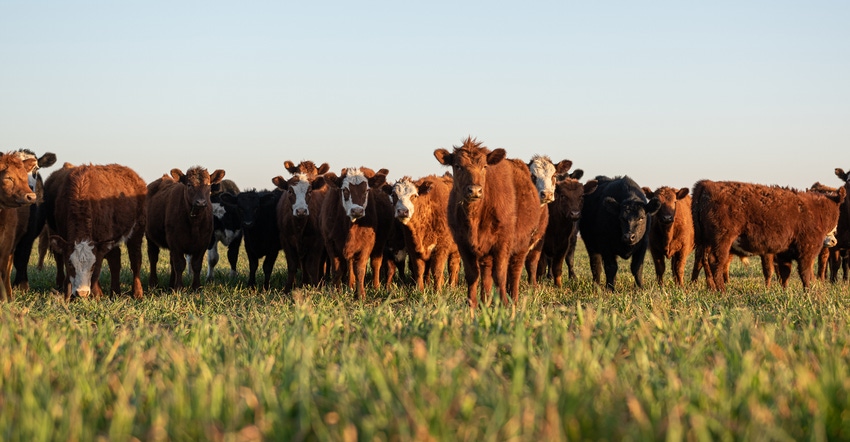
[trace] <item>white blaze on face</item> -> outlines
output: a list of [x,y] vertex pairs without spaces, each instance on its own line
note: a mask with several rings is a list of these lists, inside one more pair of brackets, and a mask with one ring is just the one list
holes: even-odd
[[828,248],[830,247],[834,247],[837,243],[838,242],[836,237],[837,231],[837,224],[836,227],[831,230],[827,235],[824,240],[823,246]]
[[69,258],[71,264],[75,271],[75,275],[72,282],[72,293],[85,294],[91,293],[91,282],[94,264],[96,259],[93,246],[88,239],[75,244],[74,249]]
[[553,177],[554,177],[556,170],[554,165],[548,157],[536,155],[532,159],[529,168],[538,193],[538,196],[541,200],[541,204],[547,204],[554,200],[555,185]]
[[299,210],[305,215],[309,216],[309,209],[307,199],[307,194],[310,189],[311,185],[306,174],[299,173],[293,176],[298,179],[294,184],[290,182],[290,191],[294,193],[295,197],[295,201],[292,206],[293,216],[299,216]]
[[353,187],[365,184],[365,186],[361,186],[368,192],[368,181],[363,172],[355,168],[348,168],[343,171],[345,177],[342,182],[341,190],[342,194],[342,202],[346,215],[353,221],[360,217],[352,215],[352,212],[356,209],[361,209],[364,213],[369,198],[364,198],[362,205],[354,203],[352,199],[351,191]]
[[397,199],[394,209],[394,216],[404,224],[408,224],[414,213],[414,207],[413,198],[418,197],[418,190],[415,184],[409,179],[404,178],[394,184],[393,191]]

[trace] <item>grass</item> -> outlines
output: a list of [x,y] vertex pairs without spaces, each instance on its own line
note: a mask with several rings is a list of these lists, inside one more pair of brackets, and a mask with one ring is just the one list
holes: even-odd
[[[577,258],[579,278],[560,291],[547,283],[525,288],[516,315],[496,303],[471,317],[462,288],[420,293],[405,287],[370,292],[366,302],[357,302],[350,291],[302,289],[290,300],[276,290],[256,293],[245,290],[247,261],[242,255],[239,280],[229,282],[221,265],[214,281],[197,293],[148,290],[143,301],[122,298],[66,303],[49,292],[54,274],[50,265],[43,271],[30,270],[32,290],[0,308],[0,440],[61,440],[617,440],[803,440],[850,439],[850,341],[847,285],[819,283],[806,292],[796,277],[788,290],[764,287],[759,266],[734,264],[727,294],[707,292],[702,281],[679,289],[668,279],[663,287],[656,286],[650,262],[645,269],[646,289],[635,289],[630,274],[621,270],[614,294],[591,284],[586,256],[581,249]],[[271,283],[282,287],[284,261],[280,258]],[[160,265],[160,280],[166,280],[167,264]],[[128,288],[129,273],[121,275]]]

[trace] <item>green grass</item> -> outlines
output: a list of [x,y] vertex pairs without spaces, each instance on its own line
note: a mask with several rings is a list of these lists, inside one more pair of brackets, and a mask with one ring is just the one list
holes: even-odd
[[[240,257],[240,278],[231,283],[221,265],[215,280],[198,293],[149,290],[141,302],[125,297],[67,304],[49,291],[53,280],[52,260],[44,271],[30,270],[32,290],[0,308],[0,440],[412,440],[647,440],[805,440],[850,439],[850,317],[847,285],[819,283],[805,292],[795,275],[790,289],[764,288],[758,263],[745,268],[735,261],[727,294],[705,291],[704,281],[679,289],[668,279],[663,287],[656,286],[650,261],[645,268],[646,290],[636,290],[623,263],[614,294],[590,284],[587,260],[581,245],[577,262],[579,278],[558,291],[546,282],[537,288],[525,287],[515,314],[496,303],[472,316],[465,302],[465,289],[419,293],[410,289],[370,291],[367,302],[357,302],[350,291],[302,290],[289,300],[277,290],[256,294],[245,289],[247,261]],[[284,261],[279,258],[272,284],[282,286]],[[161,281],[168,275],[165,252],[159,270]],[[129,274],[121,276],[128,291]]]

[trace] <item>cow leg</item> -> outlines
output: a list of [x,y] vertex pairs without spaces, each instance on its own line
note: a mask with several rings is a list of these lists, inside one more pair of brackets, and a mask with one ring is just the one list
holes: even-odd
[[455,252],[448,255],[449,285],[454,288],[457,284],[459,279],[460,264],[460,257],[459,253]]
[[[291,293],[292,290],[295,284],[297,272],[299,268],[302,268],[300,261],[298,260],[297,253],[293,250],[284,250],[284,255],[287,266],[287,276],[284,288],[284,293]],[[302,272],[302,281],[310,279],[306,267]]]
[[256,273],[258,269],[259,265],[259,258],[248,255],[249,267],[249,276],[247,284],[250,289],[255,289],[256,283]]
[[731,241],[727,244],[722,244],[717,247],[705,248],[706,264],[706,271],[710,273],[707,277],[709,281],[709,287],[714,290],[725,292],[726,277],[730,259],[729,251],[731,248]]
[[19,288],[23,291],[29,291],[28,278],[28,264],[32,249],[32,242],[33,239],[28,232],[27,234],[18,244],[14,249],[13,264],[15,271],[15,278],[12,285]]
[[56,272],[55,285],[57,290],[62,291],[66,282],[65,262],[64,253],[55,251],[53,251],[54,260],[56,261]]
[[463,265],[464,269],[464,275],[467,286],[468,301],[472,310],[478,307],[478,288],[480,281],[480,275],[481,269],[475,256],[470,254],[462,254]]
[[593,281],[597,284],[602,284],[602,278],[603,262],[602,255],[598,253],[589,253],[589,260],[592,276]]
[[643,288],[643,280],[642,276],[646,249],[645,244],[643,247],[639,247],[632,256],[630,265],[630,269],[635,281],[636,286],[639,288]]
[[263,289],[267,291],[270,287],[270,281],[274,266],[279,252],[275,251],[272,253],[267,255],[264,260],[263,264],[264,278]]
[[848,251],[844,250],[841,254],[841,264],[843,281],[846,283],[848,281],[848,277],[850,277],[850,257],[848,257]]
[[[525,259],[525,266],[527,275],[528,283],[532,285],[532,286],[536,286],[538,281],[537,268],[538,268],[542,251],[539,247],[535,247],[530,251],[529,251]],[[542,246],[542,240],[537,244]]]
[[121,254],[120,247],[116,245],[105,255],[109,269],[111,282],[110,289],[110,295],[113,296],[120,294],[120,280],[121,258]]
[[130,238],[127,244],[127,248],[131,271],[133,279],[132,288],[132,294],[135,299],[143,299],[143,290],[140,277],[140,273],[142,261],[142,236],[140,235],[135,238]]
[[230,267],[229,279],[234,279],[238,275],[237,268],[240,246],[242,241],[242,237],[243,236],[239,235],[231,241],[231,242],[227,247],[227,256]]
[[483,257],[479,262],[479,267],[482,280],[481,300],[486,306],[490,306],[493,298],[492,294],[493,284],[493,257]]
[[[103,295],[103,291],[100,282],[100,276],[102,268],[102,259],[96,259],[92,267],[91,282],[91,298],[95,300],[100,300]],[[112,250],[106,254],[108,255],[112,253]]]
[[830,249],[827,247],[823,247],[817,257],[817,278],[822,281],[826,279],[827,268],[827,264],[829,257]]
[[201,285],[201,275],[203,260],[203,252],[191,256],[191,265],[192,281],[191,288],[193,291],[199,289]]
[[414,279],[414,283],[416,288],[420,292],[424,290],[424,286],[425,276],[427,266],[426,263],[418,254],[416,255],[411,254],[410,256],[409,267],[411,268],[411,272]]
[[[651,250],[651,254],[654,266],[658,286],[663,286],[663,277],[666,270],[666,257],[660,253],[656,252],[655,250]],[[674,271],[675,273],[675,266],[673,266]]]
[[575,279],[577,278],[576,274],[574,270],[574,257],[576,246],[577,240],[577,236],[573,235],[570,240],[564,260],[555,261],[553,262],[555,266],[560,266],[565,262],[567,266],[568,270],[568,279]]
[[694,252],[694,259],[693,266],[691,274],[691,282],[696,282],[698,279],[704,265],[705,261],[704,249],[698,245],[697,245]]
[[[383,260],[383,253],[376,253],[369,257],[369,259],[373,274],[372,275],[372,288],[377,289],[381,287],[380,280],[380,276]],[[389,289],[391,285],[391,278],[388,272],[387,281],[387,288]],[[390,259],[386,260],[389,261],[393,261]],[[390,264],[388,261],[388,266]]]
[[[369,258],[365,253],[359,253],[353,258],[353,262],[350,268],[354,271],[349,273],[353,275],[356,286],[356,293],[360,301],[365,301],[365,283],[366,271]],[[379,273],[380,265],[376,268],[373,268],[373,273]]]
[[679,287],[683,287],[684,283],[684,277],[687,254],[681,251],[676,253],[675,253],[671,259],[671,269],[674,274],[674,279],[676,283]]
[[38,237],[38,253],[37,270],[43,270],[44,262],[48,249],[49,243],[49,230],[46,224],[44,226]]
[[[437,253],[433,253],[430,260],[431,272],[433,275],[433,283],[436,290],[440,292],[445,284],[445,272],[448,255],[446,251],[441,248]],[[424,280],[421,290],[424,289]],[[416,287],[419,287],[418,282]]]
[[147,244],[147,250],[149,261],[149,268],[150,268],[148,285],[150,289],[156,288],[158,284],[157,264],[159,255],[159,247],[152,242],[149,238]]
[[810,287],[814,279],[813,267],[816,255],[813,253],[805,253],[805,251],[801,251],[800,257],[798,259],[798,272],[803,284],[804,289]]
[[0,300],[10,302],[14,300],[14,297],[11,286],[11,278],[12,256],[10,253],[9,255],[0,257],[0,279],[3,279],[0,283]]
[[509,257],[506,275],[507,279],[507,284],[514,307],[515,308],[518,301],[523,266],[523,262],[527,261],[523,258],[521,253]]
[[790,276],[792,272],[793,261],[784,259],[778,257],[777,262],[777,268],[781,285],[783,288],[787,288],[788,283]]
[[[761,255],[761,262],[762,270],[765,281],[766,288],[769,288],[771,283],[774,270],[774,255],[770,254]],[[782,282],[782,268],[784,260],[780,258],[778,262],[780,269],[780,281],[785,288],[786,282]],[[788,275],[790,275],[790,265],[792,264],[788,262],[789,269],[788,270]],[[787,282],[787,274],[786,276],[786,280]]]
[[179,253],[172,250],[170,253],[171,272],[170,277],[170,287],[174,290],[179,290],[183,288],[183,274],[186,268],[186,260],[182,253]]
[[839,268],[841,264],[841,260],[840,251],[836,248],[831,248],[828,256],[828,260],[830,276],[830,282],[835,283],[837,279]]
[[606,280],[606,286],[607,290],[611,291],[615,291],[615,282],[616,276],[618,269],[618,265],[616,256],[610,253],[602,257],[604,267],[604,271]]

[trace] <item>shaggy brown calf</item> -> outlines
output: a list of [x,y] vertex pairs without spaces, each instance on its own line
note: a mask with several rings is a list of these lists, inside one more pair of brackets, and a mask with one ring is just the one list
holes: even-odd
[[410,264],[417,290],[424,290],[424,276],[427,270],[435,288],[441,290],[445,281],[444,270],[448,262],[449,270],[449,285],[455,286],[458,279],[460,264],[460,258],[457,246],[452,238],[447,219],[447,207],[453,179],[449,176],[438,177],[431,175],[414,181],[409,177],[404,177],[396,182],[391,188],[394,211],[394,216],[400,223],[406,252],[410,259]]
[[837,225],[840,205],[847,195],[843,188],[835,195],[829,196],[812,192],[803,192],[779,187],[737,182],[716,182],[705,180],[695,183],[692,207],[697,248],[703,251],[706,268],[708,288],[725,292],[726,274],[733,245],[744,252],[761,255],[776,254],[780,262],[779,275],[783,287],[787,286],[791,260],[797,261],[798,269],[804,288],[810,286],[813,278],[813,264],[824,243],[824,238]]
[[675,282],[679,287],[683,286],[685,266],[688,255],[694,250],[694,233],[689,188],[676,189],[664,186],[653,191],[646,187],[642,188],[648,198],[656,198],[661,202],[661,207],[654,217],[649,232],[649,248],[654,264],[658,284],[663,286],[663,278],[667,258],[671,260],[671,268]]
[[[556,183],[554,194],[554,199],[548,206],[549,220],[544,238],[542,250],[546,265],[538,266],[538,277],[542,277],[546,267],[548,267],[555,286],[561,288],[563,281],[563,266],[566,261],[569,279],[576,278],[573,266],[573,258],[578,236],[578,223],[581,217],[584,196],[592,193],[597,189],[597,180],[591,180],[583,185],[576,178],[566,177]],[[574,176],[581,177],[583,173],[580,169],[574,172]]]
[[225,174],[225,170],[217,170],[211,174],[204,168],[196,166],[187,170],[185,175],[180,169],[172,169],[170,175],[166,175],[148,184],[148,219],[146,233],[150,266],[149,287],[158,286],[158,278],[156,269],[160,248],[169,249],[171,269],[169,287],[173,289],[181,289],[183,285],[183,272],[186,267],[185,255],[189,255],[191,259],[190,263],[193,275],[191,288],[195,290],[199,288],[201,283],[200,275],[203,258],[209,244],[213,231],[213,216],[210,198],[210,186],[221,181]]
[[17,155],[13,153],[0,154],[0,300],[13,301],[13,294],[11,286],[11,278],[12,256],[15,244],[18,214],[19,207],[35,203],[37,198],[35,194],[29,186],[28,179],[29,174],[36,166],[36,160],[32,158],[23,160]]
[[383,259],[383,249],[392,219],[384,219],[379,215],[387,210],[378,208],[378,204],[391,205],[387,195],[380,190],[386,179],[386,171],[382,169],[377,173],[365,167],[343,169],[340,176],[330,173],[316,177],[319,186],[322,182],[332,185],[324,199],[321,215],[320,227],[333,272],[333,282],[336,287],[340,285],[343,274],[347,274],[349,287],[356,290],[356,294],[361,300],[365,298],[365,282],[367,261],[371,262],[374,289],[380,287],[380,270]]
[[481,284],[481,299],[486,302],[495,282],[503,304],[508,305],[508,291],[516,305],[519,295],[519,287],[523,265],[529,250],[536,244],[532,240],[538,233],[541,214],[543,210],[527,165],[519,160],[507,160],[505,149],[490,150],[480,142],[470,137],[451,152],[445,149],[436,149],[434,155],[441,164],[453,167],[454,185],[449,197],[448,210],[448,223],[463,261],[470,305],[473,309],[477,307],[479,282]]
[[[86,165],[68,169],[68,173],[56,197],[54,216],[56,224],[56,233],[50,237],[51,246],[64,260],[62,264],[66,272],[62,285],[66,302],[74,295],[85,298],[91,295],[98,300],[102,295],[99,279],[103,258],[107,259],[110,270],[112,295],[120,292],[120,244],[126,243],[133,278],[132,295],[139,300],[143,295],[140,274],[142,259],[142,240],[144,236],[146,220],[146,207],[145,203],[147,190],[145,183],[133,170],[121,165],[111,164],[107,165]],[[57,268],[61,267],[57,260]]]

